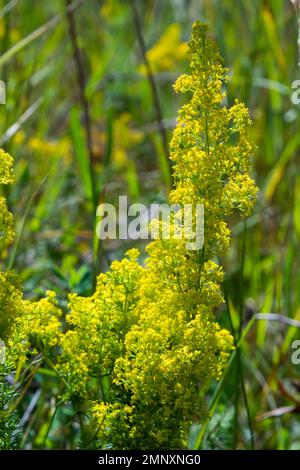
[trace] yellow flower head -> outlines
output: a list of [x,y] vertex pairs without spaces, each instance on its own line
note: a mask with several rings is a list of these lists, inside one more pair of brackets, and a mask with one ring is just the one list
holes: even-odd
[[[12,214],[8,211],[5,198],[2,196],[0,196],[0,239],[1,247],[4,247],[14,239],[13,219]],[[0,184],[6,185],[12,183],[14,179],[13,172],[13,160],[11,156],[2,149],[0,149]]]

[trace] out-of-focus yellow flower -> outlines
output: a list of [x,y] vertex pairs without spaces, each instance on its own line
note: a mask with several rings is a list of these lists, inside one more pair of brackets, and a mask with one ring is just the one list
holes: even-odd
[[13,143],[17,146],[19,146],[23,144],[25,140],[26,136],[24,131],[20,130],[13,136]]
[[12,43],[16,43],[21,40],[21,35],[20,31],[15,28],[12,28],[10,31],[10,36]]
[[[144,134],[141,130],[134,128],[133,116],[129,113],[123,113],[114,119],[113,125],[112,146],[112,161],[116,170],[122,170],[128,166],[130,158],[130,152],[144,140]],[[96,155],[100,147],[102,156],[103,150],[107,142],[107,134],[103,132],[100,133],[100,138],[98,132],[96,132],[94,142],[100,145],[94,145]]]
[[[147,58],[151,66],[153,72],[171,71],[176,70],[176,67],[186,58],[188,49],[188,44],[181,41],[181,27],[177,22],[169,26],[160,38],[147,53]],[[142,64],[139,69],[141,73],[145,73],[145,68]]]
[[117,16],[122,14],[127,7],[126,2],[123,2],[119,0],[105,0],[102,5],[99,12],[101,17],[102,17],[107,20],[112,20]]
[[72,160],[71,153],[71,146],[69,138],[64,137],[57,141],[51,141],[39,138],[40,137],[32,137],[28,142],[27,146],[30,150],[35,152],[39,155],[41,155],[43,159],[46,157],[50,159],[56,157],[62,158],[66,164],[70,164]]
[[132,116],[128,113],[123,113],[116,119],[114,123],[113,138],[113,160],[117,168],[121,169],[128,164],[128,155],[130,151],[135,147],[142,142],[144,136],[143,132],[133,128],[132,123]]
[[0,18],[0,39],[2,39],[4,35],[5,31],[3,19],[3,18],[4,17]]
[[[14,43],[18,42],[21,38],[21,36],[20,31],[19,31],[15,28],[11,28],[9,32],[12,43]],[[2,16],[0,19],[0,39],[2,39],[3,38],[5,33],[5,28],[4,19]]]

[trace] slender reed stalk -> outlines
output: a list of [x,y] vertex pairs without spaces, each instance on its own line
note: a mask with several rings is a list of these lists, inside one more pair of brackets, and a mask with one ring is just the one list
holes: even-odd
[[[91,178],[93,178],[92,164],[93,160],[92,138],[91,121],[89,103],[85,95],[85,76],[84,67],[82,61],[81,53],[78,42],[78,36],[74,14],[73,9],[70,8],[71,0],[65,0],[66,6],[66,10],[67,18],[69,26],[69,35],[73,50],[73,55],[74,61],[76,68],[77,80],[81,104],[82,105],[84,120],[84,126],[86,134],[87,147],[89,155],[89,162]],[[92,194],[93,202],[95,205],[95,194],[94,185],[92,185]]]
[[133,15],[133,19],[137,37],[138,42],[141,54],[145,67],[147,76],[151,90],[152,94],[153,102],[156,114],[157,123],[164,151],[165,157],[168,163],[170,174],[172,173],[172,168],[171,161],[169,158],[169,149],[167,133],[164,124],[163,119],[163,115],[161,107],[157,85],[155,81],[154,76],[151,65],[147,57],[147,49],[143,33],[143,29],[137,6],[135,0],[130,0]]

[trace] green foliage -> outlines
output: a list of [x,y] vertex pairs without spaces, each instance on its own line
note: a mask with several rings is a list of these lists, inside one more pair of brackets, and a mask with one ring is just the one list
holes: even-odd
[[10,450],[18,448],[20,428],[19,427],[19,420],[16,412],[10,410],[10,406],[11,406],[16,395],[14,388],[8,384],[6,376],[9,370],[2,365],[0,365],[0,450]]

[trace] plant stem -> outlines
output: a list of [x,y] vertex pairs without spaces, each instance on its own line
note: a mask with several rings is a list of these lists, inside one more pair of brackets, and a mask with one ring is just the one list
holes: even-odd
[[[89,160],[90,172],[91,178],[93,183],[93,173],[92,169],[93,159],[92,136],[92,131],[90,114],[90,110],[88,101],[85,95],[85,78],[84,67],[83,67],[80,49],[78,43],[78,35],[75,21],[74,12],[70,7],[71,3],[71,0],[65,0],[66,6],[66,10],[69,27],[69,34],[73,50],[73,55],[74,61],[76,68],[77,80],[81,104],[82,106],[84,118],[84,126],[86,134],[87,147],[89,155]],[[95,204],[95,193],[94,184],[92,185],[92,194],[93,204]]]
[[169,149],[167,133],[163,123],[163,116],[159,96],[157,85],[155,81],[151,65],[147,57],[147,50],[143,33],[142,25],[136,4],[135,0],[130,0],[131,8],[132,8],[134,24],[141,54],[143,60],[152,94],[153,102],[156,113],[157,124],[161,139],[165,155],[169,167],[170,175],[172,175],[172,168],[171,161],[169,157]]

